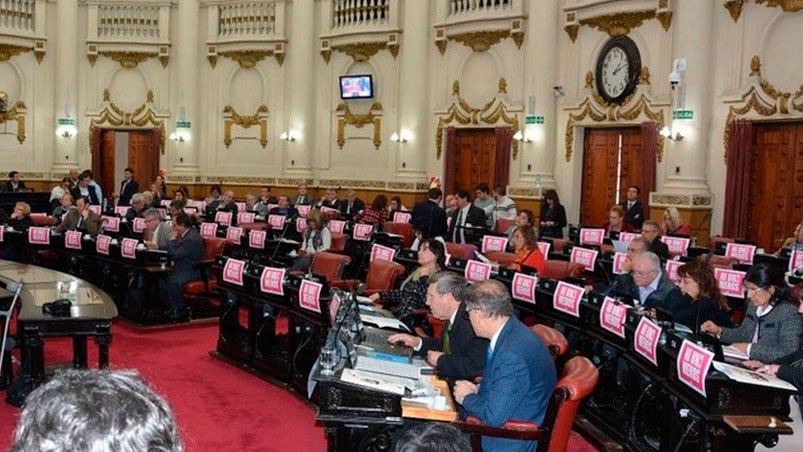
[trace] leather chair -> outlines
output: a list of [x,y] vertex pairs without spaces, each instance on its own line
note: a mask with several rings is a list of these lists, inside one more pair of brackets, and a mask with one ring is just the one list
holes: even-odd
[[311,266],[311,273],[321,275],[325,277],[328,284],[331,286],[341,281],[346,266],[351,263],[351,257],[349,256],[324,251],[314,253]]
[[540,324],[536,324],[530,327],[531,331],[538,335],[539,337],[549,350],[554,360],[568,352],[568,341],[562,333],[555,329],[546,325]]
[[582,278],[585,268],[582,264],[572,263],[567,261],[563,261],[548,259],[545,260],[544,270],[540,276],[541,278],[554,279],[559,280],[567,277]]
[[411,247],[414,237],[414,232],[412,224],[408,223],[390,222],[385,222],[383,226],[383,231],[386,232],[396,234],[403,236],[401,240],[403,248],[407,249]]
[[496,220],[496,223],[494,229],[495,232],[501,234],[505,234],[510,227],[515,224],[515,220],[505,219],[500,218]]
[[698,260],[709,263],[713,267],[718,267],[722,268],[733,269],[734,265],[738,263],[737,259],[730,257],[715,255],[707,256],[709,255],[702,255],[698,256]]
[[183,294],[185,303],[192,311],[192,318],[207,317],[215,317],[220,314],[221,298],[217,291],[217,279],[211,276],[209,271],[211,267],[215,262],[217,257],[223,254],[226,244],[226,238],[209,237],[204,239],[204,256],[202,261],[198,265],[201,275],[201,279],[187,282],[183,287]]
[[[365,282],[366,286],[365,295],[369,296],[375,293],[395,288],[398,279],[407,269],[399,263],[377,259],[369,264]],[[353,290],[360,284],[359,280],[354,279],[352,280],[345,280],[341,282],[330,283],[330,287],[336,287],[347,290]]]
[[731,243],[735,243],[737,239],[728,237],[724,237],[716,235],[709,238],[709,248],[712,253],[716,253],[718,243],[725,243],[723,244]]
[[558,452],[566,451],[569,438],[577,411],[582,400],[592,393],[598,382],[599,372],[590,360],[582,356],[576,356],[567,361],[553,391],[547,410],[543,425],[539,426],[535,422],[510,420],[501,427],[494,427],[486,425],[478,418],[471,416],[464,422],[455,423],[461,430],[470,434],[471,438],[472,451],[482,451],[481,436],[490,436],[533,441],[538,440],[538,452]]
[[341,253],[341,254],[345,252],[346,245],[348,237],[344,233],[331,232],[331,246],[329,251],[335,253]]
[[515,254],[513,253],[498,251],[490,251],[484,254],[490,261],[498,263],[501,267],[507,267],[515,261]]
[[557,238],[542,238],[541,241],[551,241],[552,246],[550,251],[556,253],[562,253],[566,247],[573,243],[569,239]]
[[56,221],[54,217],[41,213],[31,213],[30,215],[32,222],[34,226],[51,226],[55,225]]
[[476,258],[477,248],[474,244],[462,244],[447,242],[446,245],[446,253],[455,258],[465,259],[468,260]]

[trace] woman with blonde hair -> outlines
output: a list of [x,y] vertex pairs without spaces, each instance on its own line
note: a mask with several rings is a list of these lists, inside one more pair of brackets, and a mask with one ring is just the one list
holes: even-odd
[[680,235],[690,237],[693,235],[693,229],[687,224],[683,223],[679,212],[676,207],[669,207],[663,212],[662,235]]

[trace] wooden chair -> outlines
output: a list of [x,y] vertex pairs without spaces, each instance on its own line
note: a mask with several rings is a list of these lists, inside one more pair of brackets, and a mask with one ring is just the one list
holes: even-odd
[[403,236],[401,241],[404,249],[411,248],[414,237],[414,232],[412,224],[408,223],[390,222],[385,222],[383,226],[383,231],[386,232],[396,234]]
[[226,238],[209,237],[204,239],[204,256],[202,261],[197,265],[201,273],[201,279],[187,282],[183,287],[183,295],[185,303],[192,311],[193,318],[218,316],[220,314],[221,302],[221,298],[217,292],[217,279],[210,275],[210,268],[215,262],[217,257],[223,254],[226,244]]
[[547,347],[554,360],[563,355],[568,351],[568,341],[562,333],[555,329],[546,325],[540,324],[536,324],[530,327],[531,331],[538,335],[541,340]]
[[572,263],[567,261],[563,261],[548,259],[545,260],[544,270],[540,276],[541,278],[554,279],[559,280],[567,277],[582,278],[585,268],[582,264]]
[[481,436],[489,436],[532,441],[538,440],[538,452],[565,452],[577,411],[582,400],[592,393],[596,386],[599,376],[598,370],[590,360],[582,356],[577,356],[567,361],[553,391],[543,424],[540,426],[533,422],[510,420],[501,427],[486,426],[480,419],[469,415],[467,421],[455,423],[461,430],[470,434],[471,438],[472,451],[482,451]]

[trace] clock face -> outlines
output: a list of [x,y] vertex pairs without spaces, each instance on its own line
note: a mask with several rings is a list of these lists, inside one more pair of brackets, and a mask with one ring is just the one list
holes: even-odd
[[598,91],[602,98],[609,103],[620,104],[634,92],[638,84],[641,68],[639,51],[635,43],[626,36],[619,36],[608,41],[602,49],[596,66],[596,82]]

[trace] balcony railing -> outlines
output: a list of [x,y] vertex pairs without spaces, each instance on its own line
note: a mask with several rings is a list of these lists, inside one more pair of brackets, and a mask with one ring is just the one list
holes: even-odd
[[28,33],[33,33],[35,30],[35,22],[36,0],[0,0],[0,29],[8,31],[13,34],[21,32]]
[[276,1],[265,1],[261,2],[254,1],[223,4],[218,6],[218,37],[222,38],[270,36],[276,34]]
[[345,27],[366,26],[376,26],[388,23],[390,8],[390,0],[335,0],[333,12],[333,28],[336,29]]
[[150,40],[157,40],[160,35],[160,7],[155,5],[109,4],[99,4],[97,8],[97,38],[104,38]]
[[449,0],[449,15],[452,16],[469,13],[488,12],[494,12],[507,9],[511,9],[512,5],[512,0]]

